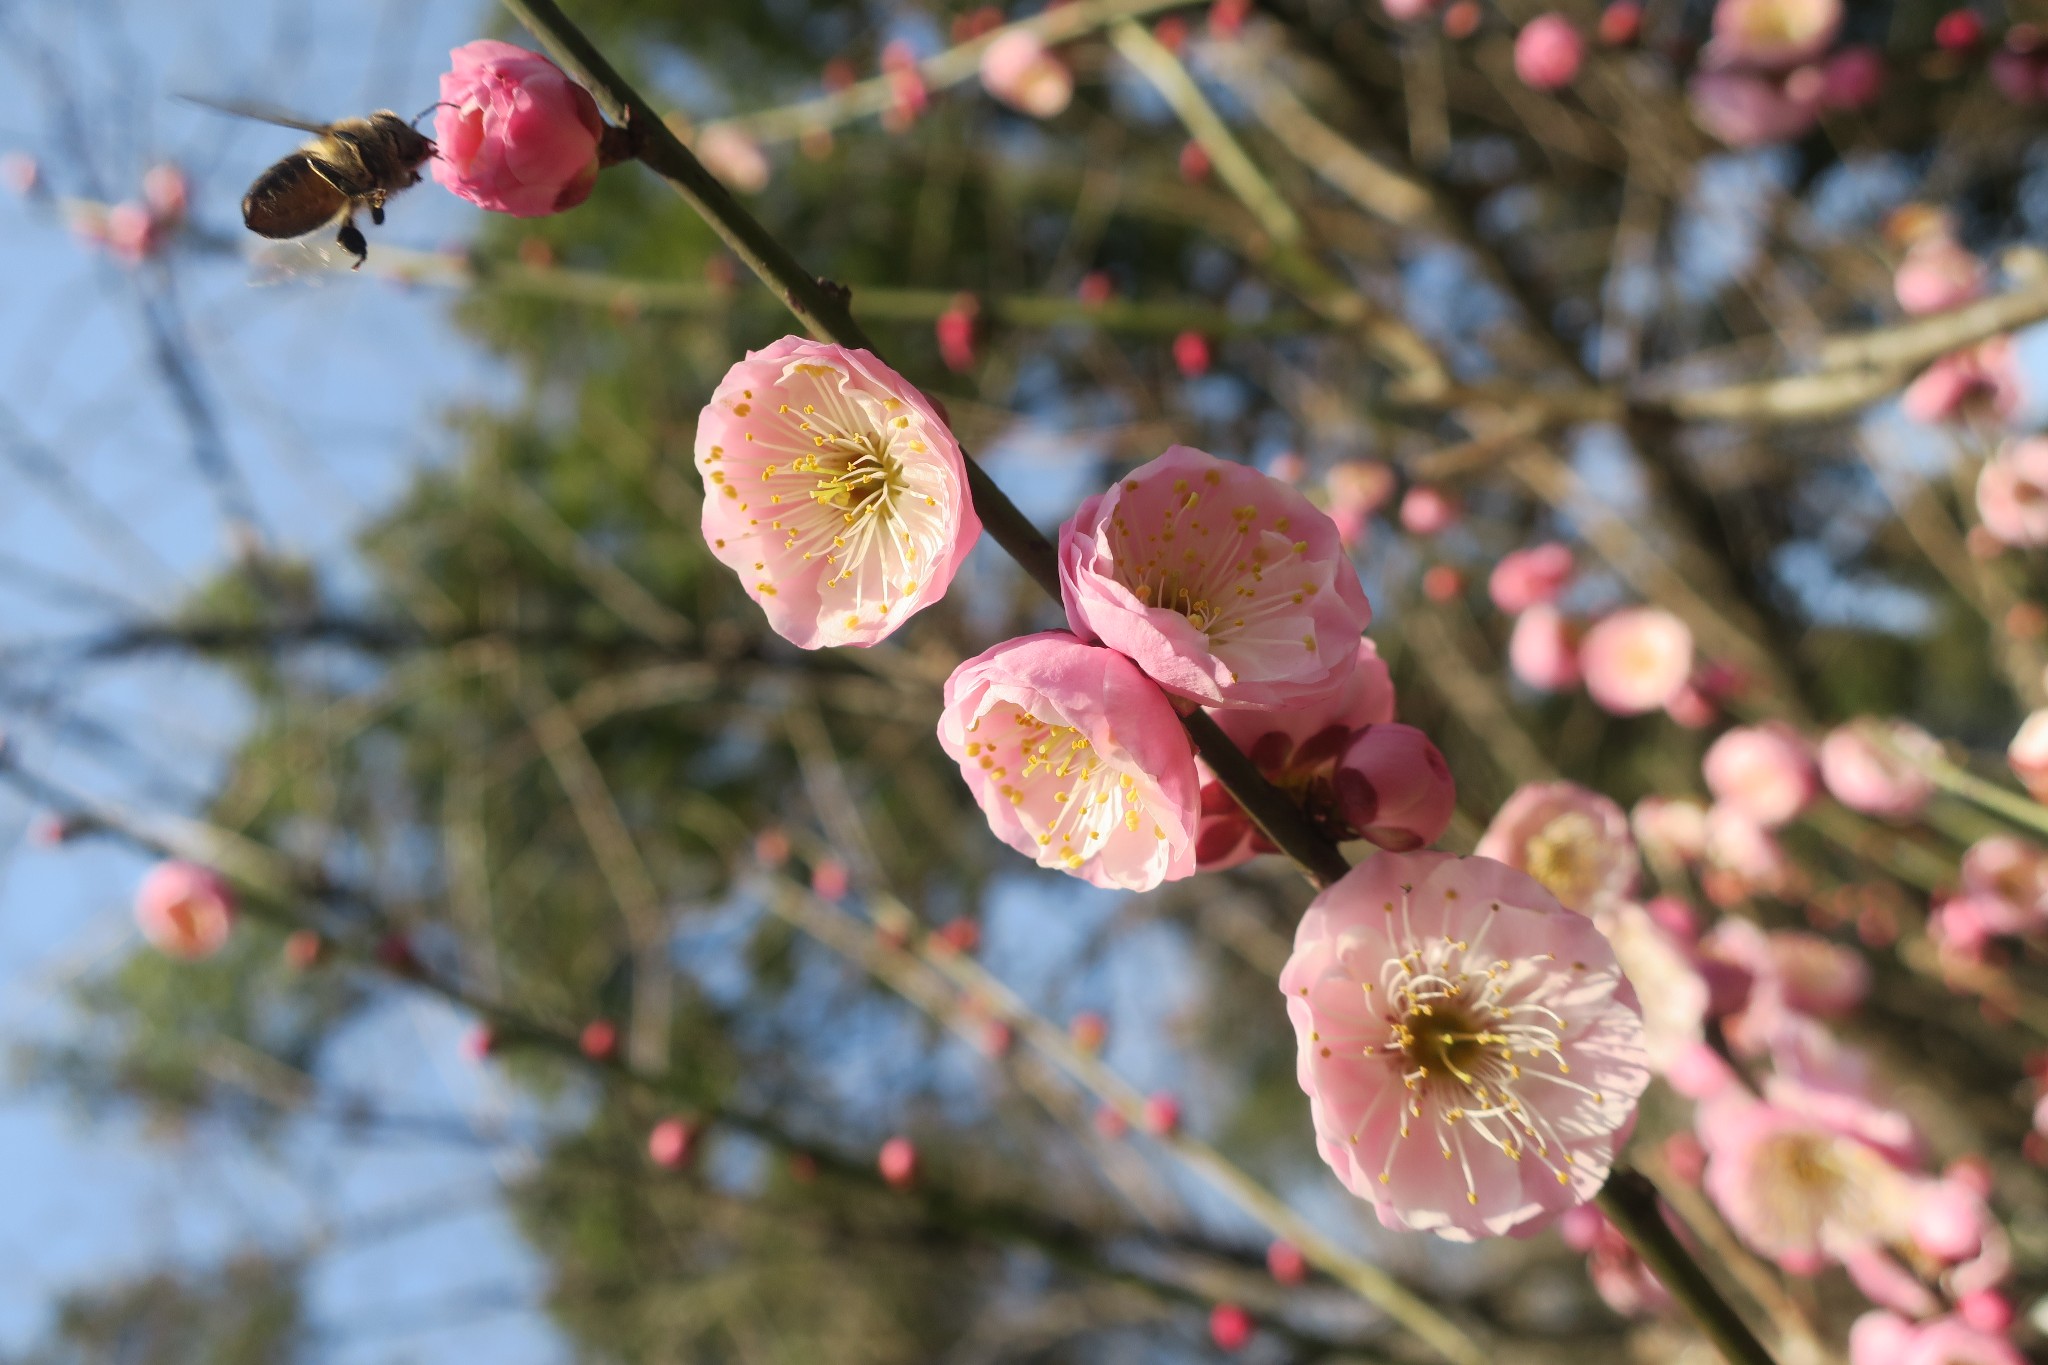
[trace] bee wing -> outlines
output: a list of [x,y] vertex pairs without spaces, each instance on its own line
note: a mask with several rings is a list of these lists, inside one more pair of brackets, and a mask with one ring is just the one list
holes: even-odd
[[332,236],[320,235],[279,242],[266,242],[248,252],[250,262],[249,281],[251,285],[267,287],[290,284],[311,285],[324,284],[351,271],[356,259],[341,249]]
[[283,108],[262,102],[236,99],[220,99],[190,94],[182,94],[177,97],[186,102],[243,118],[292,128],[322,136],[331,129],[331,124],[308,119]]

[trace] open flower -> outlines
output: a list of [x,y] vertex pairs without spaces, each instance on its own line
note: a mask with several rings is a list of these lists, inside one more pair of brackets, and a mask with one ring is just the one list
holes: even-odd
[[1818,794],[1819,782],[1811,746],[1796,731],[1777,721],[1757,726],[1733,728],[1724,734],[1706,751],[1702,766],[1706,784],[1720,803],[1740,811],[1765,829],[1776,829],[1799,815]]
[[1640,871],[1638,854],[1625,813],[1608,797],[1572,783],[1560,781],[1523,785],[1503,804],[1477,845],[1476,852],[1531,876],[1568,908],[1590,915],[1632,894]]
[[1606,940],[1588,919],[1569,913],[1529,877],[1489,859],[1434,853],[1382,854],[1361,864],[1318,896],[1298,926],[1294,949],[1280,979],[1298,1042],[1297,1079],[1308,1094],[1320,1152],[1351,1192],[1372,1202],[1383,1224],[1461,1240],[1532,1230],[1597,1193],[1631,1127],[1647,1080],[1640,1010]]
[[1077,634],[1122,652],[1170,693],[1210,706],[1273,708],[1311,704],[1341,688],[1355,666],[1360,635],[1371,620],[1370,606],[1331,520],[1291,487],[1260,472],[1177,445],[1101,494],[1085,501],[1059,532],[1061,583],[1070,625]]
[[789,336],[733,366],[699,417],[694,455],[706,486],[702,528],[716,558],[736,571],[779,635],[804,648],[874,644],[942,595],[982,529],[969,500],[963,454],[946,424],[922,393],[868,352]]
[[1842,22],[1842,0],[1719,0],[1713,16],[1714,38],[1707,55],[1712,65],[1760,67],[1772,69],[1790,68],[1819,55],[1831,43]]
[[2048,544],[2048,437],[2032,437],[2007,444],[1980,472],[1976,489],[1977,507],[1985,529],[2005,545],[2021,548],[2037,548]]
[[226,944],[236,915],[233,893],[223,878],[207,867],[176,860],[158,863],[146,876],[137,891],[134,913],[139,930],[151,945],[171,956],[194,961],[212,956]]
[[1906,721],[1865,718],[1833,729],[1819,746],[1820,773],[1829,793],[1848,808],[1890,820],[1909,820],[1917,816],[1934,794],[1934,786],[1912,757],[1939,758],[1940,745],[1924,731]]
[[434,127],[438,154],[432,164],[433,178],[455,194],[487,209],[522,217],[544,216],[574,207],[588,197],[598,178],[603,121],[592,96],[545,56],[496,40],[475,40],[451,51],[451,69],[440,76],[440,106]]
[[1074,89],[1073,76],[1064,61],[1049,49],[1035,33],[1014,28],[991,43],[982,53],[979,72],[984,86],[991,95],[1013,109],[1039,119],[1050,119],[1064,110],[1071,101]]
[[1126,658],[1060,631],[1009,640],[960,665],[946,682],[938,734],[941,745],[956,761],[997,836],[1043,866],[1068,871],[1102,887],[1144,890],[1194,873],[1198,791],[1192,746],[1169,702]]
[[1498,609],[1510,615],[1522,613],[1535,605],[1554,602],[1570,581],[1575,571],[1574,555],[1569,546],[1559,542],[1547,542],[1536,546],[1514,551],[1503,557],[1491,571],[1488,583],[1489,594]]
[[1657,608],[1638,607],[1616,611],[1594,625],[1581,644],[1578,660],[1590,696],[1600,707],[1616,715],[1635,715],[1661,709],[1681,692],[1690,674],[1693,660],[1693,640],[1689,628],[1673,614]]

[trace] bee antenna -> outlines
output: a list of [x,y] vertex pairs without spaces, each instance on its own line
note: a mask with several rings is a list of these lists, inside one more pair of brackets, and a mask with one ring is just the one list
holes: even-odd
[[411,125],[416,128],[419,121],[430,113],[440,108],[459,108],[455,104],[445,101],[436,101],[423,109],[410,120]]

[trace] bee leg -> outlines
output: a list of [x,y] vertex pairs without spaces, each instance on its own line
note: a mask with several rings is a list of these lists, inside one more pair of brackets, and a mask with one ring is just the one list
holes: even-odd
[[367,244],[363,234],[351,217],[344,220],[337,235],[337,242],[342,249],[353,255],[356,259],[353,269],[359,269],[367,257]]
[[385,221],[385,212],[386,194],[382,191],[378,191],[369,196],[369,204],[373,225],[382,226]]

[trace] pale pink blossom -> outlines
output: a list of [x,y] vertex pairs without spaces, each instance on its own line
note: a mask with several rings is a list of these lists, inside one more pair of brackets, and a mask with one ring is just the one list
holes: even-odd
[[189,183],[182,170],[172,163],[159,163],[148,168],[142,178],[143,200],[154,219],[163,224],[174,224],[183,220],[189,210]]
[[1926,1255],[1944,1263],[1960,1263],[1978,1255],[1993,1223],[1982,1195],[1965,1182],[1952,1179],[1926,1181],[1917,1194],[1908,1226],[1913,1243]]
[[1707,54],[1710,64],[1778,69],[1795,66],[1819,55],[1833,40],[1842,22],[1842,0],[1718,0],[1713,17],[1713,41]]
[[1815,1114],[1726,1092],[1698,1112],[1698,1130],[1708,1156],[1702,1185],[1731,1226],[1751,1248],[1794,1274],[1809,1275],[1855,1251],[1904,1239],[1914,1196],[1914,1180],[1885,1151]]
[[1785,895],[1797,882],[1797,871],[1771,833],[1741,811],[1718,802],[1706,811],[1706,863],[1732,881],[1739,894]]
[[1596,1206],[1583,1205],[1567,1210],[1559,1220],[1559,1232],[1568,1246],[1587,1255],[1587,1273],[1597,1293],[1615,1312],[1624,1316],[1638,1316],[1661,1310],[1670,1303],[1668,1293],[1638,1257],[1626,1239]]
[[766,188],[771,178],[772,168],[760,144],[744,130],[730,123],[717,122],[705,125],[691,148],[707,169],[729,188],[745,193],[757,193]]
[[1976,490],[1977,508],[1985,528],[2002,543],[2015,547],[2039,547],[2048,544],[2048,437],[2031,437],[2008,444],[1980,470]]
[[1392,467],[1380,461],[1352,460],[1336,464],[1324,475],[1324,488],[1329,507],[1329,514],[1338,527],[1341,539],[1348,548],[1362,541],[1369,518],[1387,503],[1393,494],[1398,477]]
[[968,495],[964,457],[948,426],[924,395],[867,351],[787,337],[733,365],[698,418],[694,457],[706,487],[702,528],[716,558],[736,572],[777,633],[803,648],[873,644],[942,596],[982,529]]
[[1513,552],[1500,559],[1489,576],[1488,585],[1489,594],[1498,610],[1511,615],[1522,613],[1535,605],[1553,603],[1571,580],[1575,567],[1573,554],[1569,546],[1559,542],[1549,542]]
[[1709,987],[1686,947],[1643,907],[1626,901],[1611,905],[1595,916],[1596,923],[1608,939],[1623,971],[1642,1003],[1646,1054],[1651,1066],[1660,1073],[1702,1040],[1709,999]]
[[[1363,837],[1346,823],[1338,805],[1334,777],[1339,761],[1359,731],[1391,722],[1395,708],[1394,688],[1387,668],[1371,641],[1360,639],[1354,672],[1339,691],[1313,705],[1270,711],[1235,709],[1210,711],[1220,728],[1268,779],[1293,794],[1306,815],[1334,839]],[[1274,849],[1206,764],[1198,760],[1201,818],[1197,848],[1198,863],[1203,870],[1227,868]]]
[[1916,818],[1934,794],[1933,783],[1912,759],[1939,757],[1939,744],[1924,731],[1904,720],[1866,718],[1835,728],[1822,741],[1818,753],[1821,778],[1834,798],[1851,809],[1889,820],[1902,821]]
[[161,224],[142,203],[122,202],[114,205],[105,212],[103,243],[113,256],[125,264],[135,265],[153,256],[162,248],[165,238]]
[[1927,425],[1963,418],[1981,407],[2002,420],[2015,415],[2025,398],[2023,379],[2010,337],[1999,336],[1936,360],[1909,385],[1901,396],[1901,408],[1908,417]]
[[1389,18],[1399,22],[1406,22],[1428,17],[1437,7],[1441,0],[1381,0],[1382,6]]
[[1636,1103],[1648,1081],[1640,1010],[1608,944],[1589,919],[1569,913],[1532,879],[1490,859],[1433,853],[1379,854],[1318,895],[1302,920],[1280,981],[1298,1041],[1297,1078],[1308,1095],[1321,1155],[1351,1192],[1373,1204],[1383,1224],[1462,1240],[1533,1230],[1597,1192],[1634,1123]]
[[1165,696],[1118,652],[1082,643],[1065,632],[1050,632],[1009,640],[960,665],[947,681],[937,737],[956,762],[997,837],[1043,866],[1068,871],[1098,886],[1142,891],[1195,872],[1198,788],[1192,745]]
[[2036,802],[2048,802],[2048,707],[2030,713],[2009,744],[2007,752],[2008,765]]
[[235,896],[226,881],[214,870],[189,862],[173,860],[158,863],[147,873],[138,889],[133,912],[141,934],[154,947],[172,957],[193,961],[213,956],[226,944],[236,917]]
[[1356,731],[1336,764],[1332,778],[1337,811],[1348,829],[1386,851],[1410,851],[1435,842],[1448,827],[1456,808],[1456,788],[1449,767],[1435,745],[1419,730],[1402,724],[1375,724]]
[[1958,1317],[1945,1317],[1915,1327],[1911,1342],[1897,1359],[1896,1365],[2027,1365],[2026,1356],[2009,1341],[1999,1335],[1976,1328]]
[[648,1140],[649,1157],[655,1164],[668,1169],[677,1169],[689,1163],[697,1135],[697,1125],[687,1119],[672,1117],[659,1121],[650,1132]]
[[1766,829],[1776,829],[1797,817],[1819,794],[1819,778],[1810,744],[1797,732],[1778,721],[1755,726],[1737,727],[1724,733],[1706,752],[1702,764],[1704,780],[1718,802],[1741,811]]
[[1981,297],[1986,287],[1987,271],[1979,258],[1944,231],[1923,236],[1909,247],[1894,276],[1894,292],[1901,309],[1911,316],[1948,311]]
[[1689,682],[1680,688],[1665,704],[1665,713],[1677,724],[1688,729],[1706,729],[1720,718],[1720,711],[1709,692]]
[[1810,1078],[1825,1070],[1816,1059],[1834,1055],[1803,1021],[1804,1017],[1833,1018],[1849,1012],[1867,995],[1870,983],[1869,965],[1857,951],[1803,931],[1765,931],[1749,920],[1732,916],[1722,919],[1699,943],[1701,960],[1737,970],[1749,978],[1740,1007],[1724,1021],[1730,1041],[1747,1054],[1758,1055],[1771,1048],[1782,1063],[1802,1066]]
[[1569,909],[1591,915],[1631,896],[1640,873],[1639,858],[1626,815],[1615,802],[1601,794],[1567,781],[1526,784],[1513,793],[1493,818],[1475,849],[1478,856],[1493,859],[1532,877]]
[[915,1145],[908,1136],[896,1135],[886,1140],[878,1150],[877,1169],[884,1181],[893,1188],[904,1189],[915,1183],[920,1168],[920,1155]]
[[1508,663],[1515,677],[1524,684],[1539,691],[1554,692],[1576,687],[1581,677],[1575,628],[1556,607],[1547,603],[1539,603],[1528,608],[1517,617],[1508,643]]
[[1848,1247],[1841,1253],[1841,1261],[1851,1281],[1870,1302],[1913,1319],[1939,1312],[1940,1302],[1924,1282],[1888,1249],[1873,1244]]
[[1517,78],[1533,89],[1547,91],[1564,88],[1576,78],[1584,57],[1584,40],[1569,19],[1555,12],[1542,14],[1528,22],[1517,34],[1513,50],[1513,63]]
[[1905,1318],[1889,1310],[1876,1310],[1860,1315],[1851,1326],[1848,1338],[1849,1365],[1900,1365],[1916,1334],[1916,1327]]
[[497,40],[476,40],[450,51],[451,69],[440,76],[440,101],[434,130],[438,151],[431,168],[434,179],[452,192],[484,208],[521,217],[543,216],[572,208],[589,196],[600,171],[599,147],[605,126],[592,95],[544,56]]
[[1616,715],[1639,715],[1664,707],[1687,682],[1693,663],[1692,632],[1679,618],[1659,608],[1639,607],[1619,610],[1600,620],[1587,634],[1579,649],[1579,661],[1589,695],[1603,708]]
[[1674,867],[1695,862],[1704,856],[1707,842],[1706,807],[1696,801],[1684,798],[1665,798],[1652,795],[1640,798],[1631,814],[1631,829],[1644,855],[1656,863]]
[[980,64],[981,81],[990,95],[1013,109],[1038,119],[1049,119],[1064,111],[1071,101],[1074,89],[1073,76],[1066,63],[1031,32],[1014,28],[991,43],[982,53]]
[[1209,706],[1271,708],[1311,704],[1341,689],[1355,665],[1360,637],[1371,618],[1370,606],[1332,521],[1295,490],[1261,472],[1177,445],[1081,505],[1059,533],[1061,583],[1070,626],[1079,635],[1124,653],[1169,693]]
[[1693,119],[1704,131],[1726,145],[1741,148],[1793,140],[1813,128],[1818,120],[1817,100],[1800,98],[1791,81],[1746,70],[1707,70],[1696,73],[1686,85]]
[[1459,519],[1460,509],[1455,499],[1440,489],[1425,484],[1408,489],[1401,500],[1397,516],[1403,528],[1413,535],[1432,536],[1445,531]]
[[1965,851],[1958,870],[1964,894],[1997,903],[2003,909],[1995,933],[2013,933],[2048,916],[2048,850],[2016,836],[1995,835],[1979,840]]

